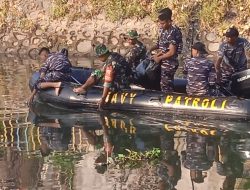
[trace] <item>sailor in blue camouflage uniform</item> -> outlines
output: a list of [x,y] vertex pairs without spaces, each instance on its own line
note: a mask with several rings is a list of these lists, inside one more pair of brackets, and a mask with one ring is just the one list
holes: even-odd
[[128,63],[131,67],[133,70],[137,67],[141,60],[144,60],[146,57],[146,53],[147,51],[145,45],[140,41],[138,39],[139,36],[136,30],[130,30],[128,33],[128,43],[130,44],[131,48],[127,54],[126,55],[126,59]]
[[[40,78],[40,80],[39,82],[48,82],[65,81],[69,81],[70,79],[71,68],[71,64],[67,56],[60,52],[58,53],[53,53],[49,55],[45,63],[40,69],[40,73],[43,74],[44,72],[44,77]],[[37,88],[39,88],[39,83],[38,83]]]
[[42,89],[51,88],[55,88],[55,91],[56,95],[59,95],[59,91],[61,87],[61,82],[64,81],[70,81],[71,68],[71,64],[68,58],[64,53],[59,52],[57,53],[53,53],[49,54],[47,59],[46,61],[40,69],[40,71],[39,69],[40,75],[39,79],[35,83],[33,91],[29,99],[29,103],[32,103],[34,97],[37,91]]
[[101,45],[96,46],[95,51],[97,56],[100,61],[104,63],[102,69],[93,71],[91,75],[85,83],[81,86],[77,88],[74,88],[73,91],[77,93],[86,93],[87,89],[100,81],[107,73],[107,69],[108,67],[112,67],[112,71],[114,74],[112,81],[105,81],[104,79],[104,85],[103,94],[101,99],[99,102],[99,108],[101,108],[105,103],[106,98],[110,90],[111,91],[118,91],[122,89],[128,89],[130,88],[131,76],[131,69],[125,58],[118,53],[114,52],[110,52],[107,47],[103,44],[99,44]]
[[216,63],[215,62],[215,67],[217,75],[217,81],[223,85],[225,87],[229,88],[232,74],[236,73],[234,72],[239,72],[247,69],[247,61],[246,52],[250,50],[250,45],[249,41],[244,38],[240,38],[239,35],[238,29],[234,27],[230,27],[223,36],[226,36],[226,41],[221,44],[219,48],[218,55],[218,59]]
[[45,62],[47,59],[50,53],[50,52],[49,48],[45,47],[42,47],[39,51],[38,56],[39,54],[39,58],[41,62],[41,63],[45,63]]
[[[182,33],[180,27],[179,27],[175,24],[172,23],[172,24],[178,31],[178,35],[176,35],[177,39],[176,37],[177,47],[177,53],[178,55],[182,53],[183,47]],[[167,8],[162,9],[159,11],[158,12],[159,15],[164,14],[169,14],[170,18],[172,18],[172,11],[171,9],[167,7]]]
[[211,95],[209,80],[212,75],[212,73],[215,73],[214,65],[212,61],[208,60],[206,57],[207,52],[204,44],[200,42],[196,42],[192,47],[192,58],[184,60],[184,64],[183,73],[188,75],[187,76],[187,81],[188,81],[186,89],[188,95],[201,96],[207,96]]
[[158,18],[158,22],[160,27],[158,40],[156,46],[152,47],[150,51],[156,50],[156,49],[160,50],[157,54],[153,56],[153,59],[156,63],[161,64],[161,90],[164,92],[172,92],[173,90],[173,83],[174,75],[179,65],[178,58],[178,54],[181,52],[182,48],[182,34],[180,30],[180,29],[173,25],[172,26],[172,22],[171,18],[172,14],[171,12],[163,12],[165,13],[159,15]]

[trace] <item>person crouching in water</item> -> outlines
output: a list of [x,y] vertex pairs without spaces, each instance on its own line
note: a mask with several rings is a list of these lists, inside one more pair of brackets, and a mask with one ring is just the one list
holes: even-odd
[[29,106],[33,101],[34,97],[36,94],[38,90],[49,88],[55,88],[55,93],[58,97],[60,90],[62,82],[63,81],[70,81],[71,68],[71,64],[68,58],[64,53],[58,52],[59,53],[55,53],[49,54],[47,59],[41,68],[39,72],[40,72],[40,76],[39,78],[34,85],[34,88],[28,102]]
[[76,93],[86,93],[89,87],[91,87],[96,84],[104,77],[103,92],[102,96],[98,104],[99,105],[99,109],[103,109],[102,108],[105,103],[106,98],[109,92],[112,91],[118,91],[122,89],[129,89],[130,87],[131,69],[128,64],[124,57],[123,57],[119,54],[115,52],[110,52],[107,47],[103,44],[98,44],[95,49],[96,55],[100,61],[104,63],[103,67],[101,70],[97,70],[93,71],[91,75],[83,85],[77,88],[72,89]]
[[215,70],[213,62],[207,59],[206,56],[207,52],[204,44],[200,42],[196,42],[192,47],[192,58],[190,59],[186,59],[184,62],[183,73],[187,75],[187,79],[188,83],[186,87],[187,94],[190,96],[207,96],[211,95],[209,81],[211,75],[212,77],[212,73],[215,73]]

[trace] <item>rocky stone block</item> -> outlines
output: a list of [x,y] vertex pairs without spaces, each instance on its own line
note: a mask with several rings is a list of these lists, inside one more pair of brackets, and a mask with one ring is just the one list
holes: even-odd
[[32,44],[36,45],[40,43],[41,39],[36,37],[32,39]]
[[26,39],[22,41],[22,45],[28,47],[30,44],[30,40],[28,39]]
[[82,53],[84,53],[85,54],[90,52],[92,48],[92,44],[90,40],[78,40],[78,42],[76,44],[76,48],[77,52]]
[[42,35],[43,33],[43,31],[39,29],[38,28],[35,32],[35,35],[38,36]]
[[209,43],[208,46],[208,50],[212,52],[218,51],[220,44],[221,43]]
[[210,41],[211,42],[215,41],[217,38],[217,34],[213,32],[206,34],[206,40]]

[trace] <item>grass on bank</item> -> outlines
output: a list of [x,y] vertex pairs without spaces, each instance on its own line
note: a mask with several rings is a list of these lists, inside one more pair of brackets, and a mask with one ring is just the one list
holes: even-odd
[[[240,31],[247,34],[250,30],[250,18],[249,14],[250,10],[250,1],[240,0],[229,1],[221,0],[180,0],[176,1],[172,0],[88,0],[84,1],[80,0],[74,0],[74,2],[67,0],[50,0],[50,4],[51,8],[50,12],[50,16],[52,20],[68,18],[70,20],[74,21],[81,18],[87,18],[92,17],[92,18],[100,13],[105,13],[107,19],[114,22],[129,18],[141,19],[148,15],[152,20],[156,20],[158,11],[163,8],[170,7],[173,11],[173,15],[174,21],[178,26],[182,27],[185,32],[189,26],[191,21],[195,19],[199,21],[201,31],[202,30],[215,31],[220,33],[229,26],[234,25],[239,28]],[[20,27],[26,30],[31,30],[34,26],[34,21],[26,17],[24,8],[13,6],[14,2],[7,0],[3,0],[0,4],[0,29],[8,27],[11,28]]]

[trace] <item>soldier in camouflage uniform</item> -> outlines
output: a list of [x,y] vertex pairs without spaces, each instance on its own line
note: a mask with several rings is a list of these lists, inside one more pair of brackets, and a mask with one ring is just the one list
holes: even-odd
[[138,39],[139,36],[136,30],[130,30],[128,33],[128,43],[129,43],[131,47],[130,51],[126,54],[126,59],[130,66],[133,70],[137,67],[141,60],[144,60],[146,57],[146,48],[144,44],[140,41]]
[[161,64],[161,90],[164,92],[172,92],[173,90],[173,83],[174,75],[179,65],[178,60],[178,55],[181,51],[182,47],[182,34],[181,32],[176,26],[172,25],[172,18],[171,20],[172,13],[167,11],[158,16],[158,20],[159,24],[160,27],[158,40],[156,45],[150,49],[150,52],[157,49],[160,50],[157,54],[153,56],[153,59],[156,63]]
[[225,87],[229,87],[230,81],[231,81],[231,77],[233,73],[242,71],[247,69],[247,62],[246,51],[248,51],[249,53],[250,47],[250,43],[245,38],[241,38],[240,39],[238,30],[234,27],[228,29],[224,35],[225,37],[226,35],[226,41],[221,44],[218,53],[218,59],[216,63],[215,62],[215,67],[217,75],[217,80],[218,82],[223,84]]
[[91,75],[85,83],[81,86],[77,88],[74,88],[73,91],[77,93],[86,93],[87,89],[92,86],[94,85],[103,78],[106,72],[107,67],[111,66],[114,72],[114,76],[113,81],[109,82],[104,82],[104,86],[103,95],[99,103],[99,108],[101,108],[105,102],[105,100],[110,90],[114,91],[118,91],[122,89],[129,89],[130,87],[131,69],[128,64],[124,57],[123,57],[119,54],[115,52],[110,52],[106,46],[102,44],[100,44],[95,48],[96,54],[99,60],[103,62],[104,62],[103,68],[101,70],[97,70],[93,71]]
[[211,75],[211,73],[215,73],[214,65],[212,61],[211,61],[206,58],[205,54],[207,54],[204,44],[200,42],[196,42],[192,47],[192,58],[184,61],[184,66],[183,73],[187,75],[187,79],[188,83],[186,89],[188,95],[195,95],[197,96],[210,95],[210,91],[209,78]]

